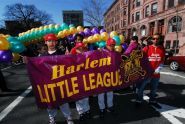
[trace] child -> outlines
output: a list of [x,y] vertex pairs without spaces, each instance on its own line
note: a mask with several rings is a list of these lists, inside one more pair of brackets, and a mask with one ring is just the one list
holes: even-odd
[[[56,49],[57,41],[57,36],[56,38],[55,34],[48,34],[44,36],[44,40],[46,45],[47,45],[48,49],[46,53],[43,53],[43,55],[60,55],[65,54],[65,51],[63,51]],[[62,112],[63,113],[65,118],[66,118],[67,124],[74,124],[72,120],[71,113],[69,106],[69,105],[70,104],[66,103],[60,106],[59,107]],[[49,124],[56,124],[55,121],[55,117],[57,113],[57,108],[49,108],[47,109],[49,116]]]
[[[105,93],[100,93],[102,94],[98,94],[98,101],[100,112],[100,116],[99,114],[100,118],[104,118],[105,110],[105,106],[104,97]],[[108,91],[110,92],[106,92],[107,98],[107,111],[113,113],[114,113],[113,102],[113,91]],[[106,48],[104,49],[107,49],[109,51],[114,51],[115,46],[116,44],[115,40],[114,40],[111,38],[109,38],[106,43]]]
[[43,55],[47,53],[48,49],[46,44],[41,43],[37,45],[38,56],[39,56]]
[[[76,101],[76,108],[80,116],[79,120],[82,121],[83,121],[87,118],[90,118],[90,110],[89,101],[89,97],[85,97],[87,98],[84,98],[80,100]],[[77,54],[82,53],[87,51],[87,48],[84,43],[78,41],[77,43],[76,41],[76,44],[74,48],[72,48],[70,53],[73,54]]]

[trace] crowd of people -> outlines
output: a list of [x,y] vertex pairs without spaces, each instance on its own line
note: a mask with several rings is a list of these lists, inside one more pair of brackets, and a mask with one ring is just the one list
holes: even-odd
[[[151,90],[149,104],[154,106],[160,109],[161,107],[158,103],[156,99],[156,93],[158,86],[160,78],[160,70],[162,69],[164,61],[165,53],[164,47],[163,46],[163,42],[160,38],[160,35],[157,35],[157,34],[152,36],[150,42],[143,41],[140,43],[137,36],[133,36],[130,41],[130,42],[125,50],[125,47],[122,51],[122,53],[128,56],[129,56],[132,51],[135,50],[140,50],[144,52],[147,56],[150,64],[153,69],[155,70],[153,74],[142,82],[138,83],[132,87],[135,89],[136,97],[137,95],[135,104],[137,108],[142,106],[143,98],[143,92],[145,88],[147,83],[150,83],[151,87]],[[74,42],[70,42],[66,39],[57,39],[57,37],[53,34],[48,34],[44,36],[44,42],[40,43],[37,44],[36,49],[38,49],[34,52],[27,51],[23,53],[23,55],[32,56],[45,56],[58,55],[75,54],[79,54],[90,50],[94,50],[98,49],[97,47],[91,48],[92,46],[87,45],[83,43],[83,39],[84,37],[80,34],[76,34],[75,40]],[[102,93],[97,95],[98,100],[99,110],[100,111],[99,116],[100,118],[104,118],[105,113],[108,112],[114,114],[115,112],[113,100],[113,91],[109,91],[111,92]],[[76,105],[76,109],[79,115],[79,121],[83,121],[88,119],[91,118],[91,114],[89,102],[89,97],[87,97],[82,99],[75,102]],[[65,103],[59,107],[61,111],[66,119],[67,124],[73,124],[73,117],[72,119],[70,107],[68,103]],[[56,124],[55,119],[57,112],[57,108],[48,108],[47,110],[49,118],[49,124]],[[115,45],[116,45],[116,41],[114,39],[110,38],[106,41],[106,45],[105,48],[100,48],[109,51],[114,51]],[[1,72],[0,74],[0,75],[3,81],[4,80],[1,75],[3,74]],[[0,82],[2,91],[4,86],[3,86]],[[107,97],[106,100],[106,104],[105,101],[105,96]]]

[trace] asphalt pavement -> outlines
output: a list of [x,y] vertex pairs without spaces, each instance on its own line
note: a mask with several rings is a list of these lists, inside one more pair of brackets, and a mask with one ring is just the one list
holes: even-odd
[[[162,71],[160,83],[159,88],[157,95],[157,99],[164,109],[159,110],[149,105],[147,101],[147,95],[149,92],[149,85],[145,91],[145,97],[146,101],[144,103],[140,108],[136,108],[134,103],[135,99],[135,95],[131,88],[128,88],[117,91],[114,92],[114,97],[115,113],[113,114],[107,112],[104,119],[100,119],[99,116],[97,97],[95,96],[90,97],[90,101],[91,111],[92,118],[82,123],[92,124],[96,123],[97,124],[164,124],[177,123],[181,124],[185,123],[185,77],[185,72],[181,71],[176,72],[172,71],[166,66]],[[31,86],[25,65],[17,65],[6,69],[3,69],[3,73],[7,82],[8,88],[12,89],[12,92],[0,92],[0,124],[48,124],[48,118],[47,111],[37,108],[35,100],[34,95],[31,89],[27,89]],[[79,122],[78,119],[79,117],[76,110],[74,101],[70,105],[72,111],[72,115],[74,119],[74,122],[78,124],[83,122]],[[57,124],[62,124],[66,122],[61,112],[58,109],[57,119]],[[25,90],[27,95],[25,97]]]

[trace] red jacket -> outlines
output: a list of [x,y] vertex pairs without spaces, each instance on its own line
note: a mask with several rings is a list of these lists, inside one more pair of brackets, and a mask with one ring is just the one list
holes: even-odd
[[[143,51],[147,54],[148,58],[149,61],[151,66],[154,70],[158,69],[160,65],[164,63],[165,51],[163,46],[159,46],[149,45],[151,46],[147,46],[143,48]],[[160,76],[160,74],[158,73],[154,73],[152,77],[154,77],[159,78]]]

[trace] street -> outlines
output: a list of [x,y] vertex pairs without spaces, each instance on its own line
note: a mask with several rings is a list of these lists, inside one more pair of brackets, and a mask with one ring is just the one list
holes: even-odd
[[[185,123],[185,77],[185,72],[181,71],[171,71],[168,67],[164,67],[161,73],[161,78],[159,88],[157,94],[157,98],[159,102],[163,108],[160,110],[153,107],[147,104],[148,97],[147,95],[149,91],[149,87],[146,88],[145,93],[144,99],[146,100],[144,104],[141,108],[136,108],[134,103],[135,99],[135,96],[133,92],[130,88],[120,90],[114,92],[114,99],[116,114],[113,115],[109,113],[106,114],[104,119],[99,119],[99,115],[97,97],[94,96],[90,97],[90,104],[92,115],[92,119],[87,120],[85,123],[90,124],[124,124],[149,124],[147,123],[154,124],[171,124],[169,123],[181,124]],[[2,70],[3,73],[7,82],[8,88],[12,89],[12,92],[0,92],[0,124],[48,124],[48,115],[46,110],[38,109],[35,100],[33,92],[31,90],[30,83],[25,65],[15,65],[15,66]],[[79,117],[76,110],[74,103],[70,103],[73,118],[75,123],[79,123],[78,119]],[[57,124],[61,124],[65,123],[65,119],[59,110],[56,118]]]

